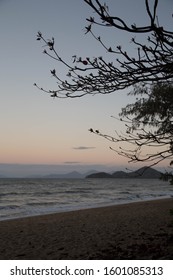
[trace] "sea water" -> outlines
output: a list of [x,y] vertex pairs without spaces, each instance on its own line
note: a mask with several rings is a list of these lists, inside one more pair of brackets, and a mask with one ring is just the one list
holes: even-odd
[[62,212],[80,209],[90,208],[127,203],[138,201],[150,200],[173,197],[173,186],[171,186],[169,182],[164,182],[160,180],[150,179],[90,179],[0,179],[0,220],[13,219],[22,217],[39,215],[57,212]]

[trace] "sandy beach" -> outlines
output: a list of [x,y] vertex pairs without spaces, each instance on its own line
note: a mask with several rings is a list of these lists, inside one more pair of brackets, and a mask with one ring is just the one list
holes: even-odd
[[21,260],[26,259],[41,259],[83,260],[96,259],[94,260],[133,259],[173,259],[173,215],[170,215],[170,209],[173,209],[173,198],[142,202],[91,209],[82,210],[63,213],[52,214],[41,216],[30,217],[13,220],[0,221],[0,260],[19,259]]

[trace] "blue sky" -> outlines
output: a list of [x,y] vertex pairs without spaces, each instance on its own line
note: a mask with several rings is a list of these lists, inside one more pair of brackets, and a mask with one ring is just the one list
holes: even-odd
[[[82,164],[127,165],[127,160],[116,155],[109,150],[109,143],[89,133],[88,129],[91,127],[100,129],[104,132],[113,134],[115,129],[120,131],[124,129],[120,123],[109,117],[113,115],[117,116],[121,108],[130,102],[130,97],[126,97],[126,92],[119,92],[104,96],[90,96],[78,99],[53,99],[32,86],[35,82],[40,86],[50,89],[56,89],[56,83],[49,71],[54,68],[65,78],[66,73],[60,66],[43,54],[44,44],[36,40],[36,35],[39,30],[48,38],[54,37],[59,54],[71,62],[71,57],[76,54],[83,57],[92,56],[107,55],[100,45],[91,36],[83,34],[86,23],[86,18],[93,15],[92,10],[81,0],[14,0],[0,0],[0,32],[1,36],[0,67],[0,126],[1,130],[0,145],[0,163],[21,164],[76,164]],[[131,23],[138,22],[142,24],[147,22],[144,11],[144,0],[109,0],[107,2],[111,9]],[[112,44],[125,46],[127,50],[134,52],[128,34],[117,32],[113,37],[111,31],[105,32],[98,28],[97,33]],[[161,1],[159,8],[161,21],[167,21],[170,25],[171,17],[172,0]]]

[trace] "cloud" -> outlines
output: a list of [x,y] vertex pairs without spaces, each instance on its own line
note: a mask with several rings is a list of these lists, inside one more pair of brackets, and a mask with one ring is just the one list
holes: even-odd
[[73,147],[73,149],[78,150],[82,150],[95,149],[96,147],[80,146],[76,147]]
[[64,162],[64,164],[80,164],[82,162],[74,161],[68,161]]

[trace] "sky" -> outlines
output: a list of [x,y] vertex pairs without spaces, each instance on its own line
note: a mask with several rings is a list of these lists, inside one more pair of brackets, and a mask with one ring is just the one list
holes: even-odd
[[[109,149],[110,144],[103,139],[92,134],[88,131],[91,127],[113,135],[115,130],[124,131],[122,124],[111,117],[112,115],[117,116],[121,109],[132,100],[127,95],[128,90],[119,92],[104,96],[98,95],[85,97],[77,99],[54,99],[32,86],[35,82],[42,87],[49,89],[56,89],[56,82],[49,71],[55,68],[65,79],[66,73],[61,66],[43,54],[44,44],[36,40],[37,31],[41,31],[47,39],[54,37],[56,48],[61,56],[72,62],[72,55],[78,55],[83,57],[108,56],[104,49],[89,35],[85,35],[86,18],[94,15],[92,9],[82,0],[0,0],[0,35],[1,39],[0,54],[0,165],[8,164],[55,165],[73,168],[80,165],[95,166],[127,166],[127,159],[117,155]],[[133,24],[134,22],[142,24],[147,22],[143,0],[107,0],[111,11],[116,11],[117,15],[122,17]],[[125,46],[128,50],[133,52],[133,48],[130,42],[129,34],[117,32],[112,37],[112,32],[99,29],[96,32],[112,44]],[[160,20],[166,21],[170,24],[173,3],[172,0],[166,0],[159,3]]]

